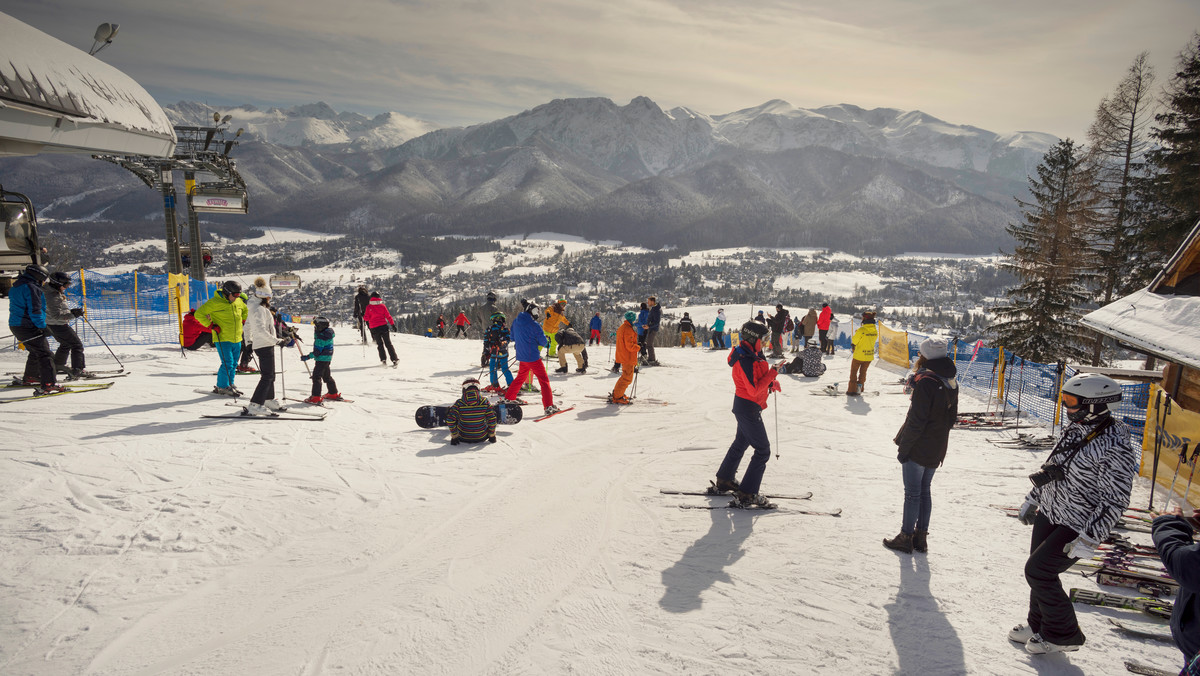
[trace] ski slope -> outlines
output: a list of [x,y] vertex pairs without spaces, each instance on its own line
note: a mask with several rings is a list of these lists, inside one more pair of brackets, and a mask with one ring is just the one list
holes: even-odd
[[[395,336],[401,367],[380,368],[374,348],[339,326],[332,373],[347,398],[321,422],[207,420],[200,414],[232,412],[225,401],[193,392],[215,384],[216,352],[181,353],[169,346],[115,347],[132,374],[105,391],[2,405],[0,456],[0,674],[607,674],[1120,674],[1125,657],[1177,669],[1181,656],[1173,646],[1119,635],[1104,620],[1123,611],[1078,607],[1088,645],[1072,655],[1030,656],[1004,636],[1024,615],[1028,592],[1022,571],[1030,531],[990,504],[1019,504],[1044,454],[992,445],[989,432],[953,431],[948,459],[935,478],[929,555],[898,555],[880,544],[898,531],[903,488],[892,439],[908,407],[888,366],[873,365],[866,388],[882,394],[861,399],[809,395],[849,373],[846,353],[827,358],[829,372],[818,380],[783,375],[783,389],[763,416],[778,455],[768,464],[763,492],[814,492],[800,507],[844,509],[841,517],[676,508],[717,499],[660,495],[659,488],[701,489],[712,477],[734,432],[732,385],[722,351],[660,348],[663,367],[643,370],[635,394],[667,400],[671,406],[610,407],[593,398],[612,390],[610,347],[592,348],[590,373],[551,374],[559,405],[577,408],[548,420],[498,427],[499,444],[449,446],[447,431],[418,429],[412,418],[416,406],[452,402],[464,377],[478,374],[479,341]],[[308,394],[305,367],[291,349],[279,382],[290,397]],[[115,367],[107,351],[88,349],[89,369]],[[0,362],[7,372],[21,368],[24,354],[4,350]],[[1139,479],[1134,504],[1145,505],[1148,483]],[[1071,572],[1065,586],[1098,587]],[[242,375],[236,384],[250,393],[258,377]],[[963,397],[962,410],[982,410],[984,403]]]

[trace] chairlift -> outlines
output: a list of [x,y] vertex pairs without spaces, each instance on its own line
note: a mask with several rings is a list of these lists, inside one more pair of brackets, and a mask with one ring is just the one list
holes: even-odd
[[248,196],[245,188],[219,183],[197,184],[193,191],[188,197],[193,211],[197,213],[229,213],[248,214]]
[[22,194],[3,190],[0,186],[0,228],[4,234],[0,238],[0,297],[5,297],[14,279],[8,275],[22,271],[30,264],[41,263],[41,251],[38,241],[35,210],[29,198]]
[[[180,250],[181,262],[185,269],[190,267],[190,253],[191,255],[190,245],[181,245]],[[205,267],[209,266],[213,261],[212,252],[210,246],[202,246],[201,249],[202,260]]]
[[298,290],[301,288],[301,279],[299,275],[291,272],[273,274],[270,278],[270,287],[275,292]]

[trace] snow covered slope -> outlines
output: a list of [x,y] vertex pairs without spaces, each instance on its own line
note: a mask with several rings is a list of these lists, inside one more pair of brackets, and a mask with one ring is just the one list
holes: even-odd
[[[1004,636],[1023,616],[1028,591],[1021,573],[1030,531],[988,504],[1018,504],[1043,454],[996,447],[980,432],[953,432],[950,455],[936,477],[929,555],[898,555],[880,545],[898,530],[902,483],[891,440],[908,406],[885,365],[871,368],[867,387],[884,393],[859,400],[809,395],[849,371],[844,353],[828,358],[829,372],[817,381],[784,376],[782,391],[763,414],[778,454],[769,463],[763,490],[815,493],[802,507],[845,509],[841,518],[677,509],[678,504],[708,505],[709,498],[659,495],[659,488],[702,488],[712,477],[733,434],[732,387],[723,352],[663,348],[658,356],[667,366],[642,372],[636,395],[670,400],[671,405],[614,408],[589,397],[610,391],[609,346],[591,349],[592,372],[553,376],[559,403],[576,409],[548,420],[500,427],[498,444],[448,446],[446,430],[423,430],[412,422],[417,405],[452,402],[464,377],[477,375],[478,341],[395,336],[402,366],[386,370],[348,327],[339,327],[332,373],[352,404],[335,404],[325,422],[205,420],[198,415],[235,410],[193,390],[214,385],[215,352],[181,354],[170,346],[116,347],[132,374],[104,392],[3,405],[0,487],[0,674],[613,674],[1117,674],[1126,656],[1178,668],[1174,647],[1120,636],[1104,620],[1114,611],[1079,608],[1088,646],[1071,656],[1031,657]],[[291,349],[277,385],[295,397],[309,389],[304,367]],[[116,366],[106,352],[89,350],[89,368]],[[6,350],[0,356],[5,372],[19,369],[23,357]],[[1067,585],[1094,588],[1092,581],[1067,574]],[[258,377],[238,376],[237,384],[248,392]],[[984,403],[965,399],[962,409],[982,409]],[[1134,501],[1145,504],[1144,483]]]

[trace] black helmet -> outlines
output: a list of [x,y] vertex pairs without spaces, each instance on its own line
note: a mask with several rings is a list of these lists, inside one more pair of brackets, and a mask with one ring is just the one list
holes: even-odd
[[497,295],[493,292],[489,291],[486,296],[486,299],[490,302],[495,302],[497,299]]
[[314,328],[318,331],[322,331],[330,326],[330,322],[326,317],[318,315],[314,317],[312,321]]
[[221,287],[223,293],[238,295],[242,293],[242,287],[240,283],[234,280],[226,280]]
[[744,324],[741,328],[741,333],[744,339],[748,337],[754,340],[761,340],[767,336],[767,327],[758,322],[750,321]]
[[49,276],[49,283],[52,285],[61,289],[66,288],[71,285],[72,281],[71,277],[67,274],[60,271],[56,271]]
[[37,264],[30,264],[25,268],[24,273],[29,277],[39,284],[43,283],[49,278],[50,274],[48,270],[45,266]]

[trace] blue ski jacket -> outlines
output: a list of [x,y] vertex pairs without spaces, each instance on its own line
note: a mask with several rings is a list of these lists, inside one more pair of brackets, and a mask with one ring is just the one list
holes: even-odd
[[38,283],[24,273],[21,273],[9,292],[9,326],[14,327],[46,329],[45,303],[43,291]]
[[542,329],[529,313],[521,311],[513,321],[510,330],[515,347],[516,357],[519,362],[530,362],[539,361],[541,357],[539,347],[548,347],[548,339]]

